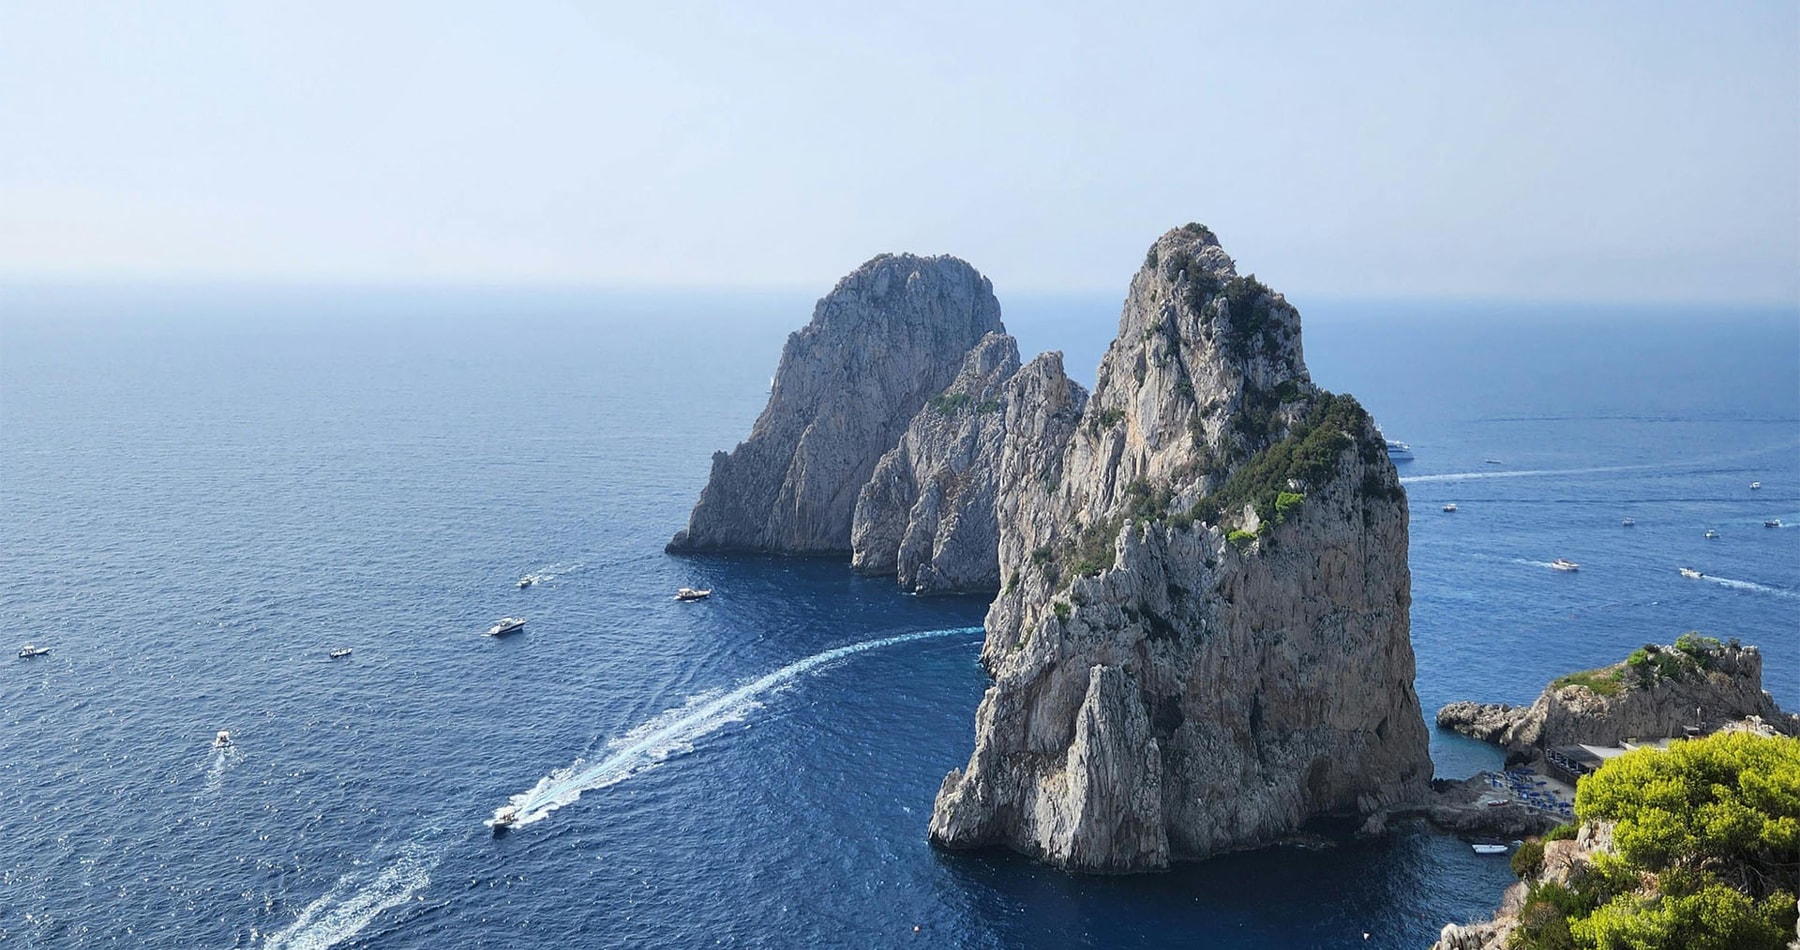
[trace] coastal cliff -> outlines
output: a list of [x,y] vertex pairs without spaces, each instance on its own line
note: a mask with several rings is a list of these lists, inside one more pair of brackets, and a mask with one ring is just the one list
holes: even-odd
[[988,333],[966,356],[956,379],[915,416],[898,445],[882,456],[858,497],[851,530],[852,568],[870,574],[895,573],[902,588],[922,594],[998,590],[998,530],[994,505],[1005,420],[1007,385],[1020,366],[1016,342],[1004,333]]
[[929,828],[934,842],[954,848],[1002,845],[1065,868],[1128,873],[1273,841],[1319,814],[1361,814],[1423,793],[1431,772],[1413,677],[1405,497],[1378,431],[1356,401],[1315,388],[1303,363],[1298,312],[1253,277],[1242,277],[1209,230],[1191,224],[1159,237],[1134,279],[1091,399],[1055,401],[1060,366],[1040,366],[1009,402],[996,501],[1001,589],[987,616],[982,661],[995,680],[977,710],[975,752],[942,783]]
[[1551,683],[1530,707],[1460,702],[1445,705],[1437,714],[1438,725],[1472,737],[1502,745],[1514,760],[1537,758],[1545,749],[1578,744],[1617,746],[1626,739],[1650,739],[1682,736],[1687,729],[1705,729],[1754,715],[1784,735],[1800,735],[1800,719],[1781,710],[1762,686],[1762,656],[1757,647],[1728,643],[1690,633],[1670,645],[1647,644],[1622,663],[1564,676]]
[[847,276],[817,304],[810,324],[788,337],[768,402],[747,439],[730,453],[714,453],[711,473],[687,524],[667,545],[668,551],[759,551],[800,554],[850,553],[853,515],[859,492],[870,479],[878,460],[897,444],[923,406],[955,380],[969,350],[987,334],[1004,331],[990,282],[964,261],[949,256],[923,257],[902,254],[877,256]]

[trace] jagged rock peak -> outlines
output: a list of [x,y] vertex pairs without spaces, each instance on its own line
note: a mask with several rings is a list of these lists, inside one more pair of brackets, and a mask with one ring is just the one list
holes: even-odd
[[1005,333],[989,333],[966,355],[955,380],[914,417],[900,443],[883,456],[859,494],[852,527],[853,568],[871,574],[895,573],[902,588],[919,593],[990,591],[998,588],[998,532],[993,505],[1004,428],[1007,384],[1020,367],[1016,342]]
[[1132,283],[1094,392],[1071,427],[1013,424],[1013,417],[1067,418],[1066,407],[1050,412],[1051,385],[1010,405],[999,493],[1001,592],[989,609],[982,660],[995,679],[977,711],[975,750],[967,766],[948,775],[934,807],[930,835],[948,848],[1003,845],[1072,869],[1113,872],[1156,869],[1176,859],[1265,844],[1321,813],[1365,813],[1421,795],[1430,776],[1425,726],[1413,688],[1406,498],[1374,424],[1353,399],[1318,391],[1303,366],[1298,313],[1278,294],[1237,270],[1209,230],[1191,224],[1159,237]]
[[954,381],[966,353],[988,332],[1005,332],[990,282],[967,263],[954,257],[882,254],[843,278],[816,306],[810,323],[787,340],[768,403],[746,440],[731,453],[715,452],[712,472],[687,525],[668,545],[670,551],[762,551],[805,554],[850,553],[853,509],[879,458],[896,444],[924,403]]

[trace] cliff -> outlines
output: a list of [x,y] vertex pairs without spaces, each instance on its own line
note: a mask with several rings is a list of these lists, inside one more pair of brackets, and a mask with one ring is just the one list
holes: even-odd
[[711,474],[685,528],[667,546],[670,551],[762,551],[804,554],[849,553],[854,507],[878,460],[897,444],[920,409],[955,380],[966,353],[988,333],[1003,331],[999,304],[988,280],[957,258],[881,254],[844,278],[816,306],[811,322],[787,340],[768,402],[747,439],[732,452],[714,454]]
[[1762,688],[1762,657],[1758,649],[1687,633],[1673,645],[1647,644],[1623,663],[1561,677],[1550,684],[1529,708],[1458,701],[1442,708],[1436,716],[1439,726],[1504,746],[1513,759],[1535,758],[1547,749],[1574,744],[1617,746],[1625,739],[1679,737],[1689,728],[1707,730],[1726,722],[1757,716],[1785,735],[1800,735],[1800,719],[1783,712]]
[[1237,270],[1209,230],[1192,224],[1159,237],[1131,284],[1118,327],[1085,407],[1051,403],[1055,380],[1047,367],[1008,404],[997,501],[1002,589],[988,612],[982,660],[994,679],[977,711],[975,749],[966,767],[949,773],[939,793],[930,825],[932,840],[951,848],[1003,845],[1065,868],[1126,873],[1274,841],[1318,814],[1366,813],[1403,798],[1421,798],[1430,775],[1425,728],[1413,688],[1405,498],[1378,432],[1356,401],[1315,388],[1303,364],[1298,313],[1278,294]]
[[956,379],[915,416],[898,445],[882,456],[857,499],[851,532],[852,568],[870,574],[895,573],[902,588],[921,593],[998,590],[998,530],[994,505],[1005,419],[1007,384],[1020,367],[1016,341],[1003,333],[989,333],[966,355]]

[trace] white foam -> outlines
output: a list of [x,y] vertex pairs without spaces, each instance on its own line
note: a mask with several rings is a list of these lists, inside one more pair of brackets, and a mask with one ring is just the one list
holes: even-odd
[[1709,574],[1702,574],[1701,579],[1724,587],[1760,593],[1790,599],[1800,599],[1800,593],[1790,590],[1774,587],[1753,582],[1720,577]]
[[422,842],[408,842],[391,864],[383,868],[370,879],[365,869],[359,868],[340,877],[328,891],[305,908],[291,925],[267,937],[262,945],[269,950],[326,950],[354,937],[383,912],[408,902],[416,892],[429,884],[431,873],[442,859],[444,848],[428,849]]
[[584,792],[611,786],[677,755],[692,750],[694,741],[746,716],[760,706],[762,696],[830,662],[862,652],[919,640],[980,633],[980,626],[903,634],[839,647],[810,656],[728,691],[716,691],[693,697],[682,706],[667,711],[607,743],[608,755],[591,765],[584,757],[543,777],[530,790],[511,796],[495,815],[508,806],[517,809],[516,825],[533,824],[557,809],[578,800]]

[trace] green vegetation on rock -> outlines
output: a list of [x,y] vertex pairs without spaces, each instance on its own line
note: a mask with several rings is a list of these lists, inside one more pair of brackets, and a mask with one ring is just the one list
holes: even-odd
[[1544,880],[1532,885],[1508,946],[1514,950],[1625,950],[1781,950],[1795,929],[1795,873],[1800,870],[1800,740],[1733,732],[1672,744],[1668,750],[1640,749],[1611,760],[1579,784],[1575,811],[1582,822],[1613,822],[1613,852],[1595,854],[1592,863],[1571,873],[1566,883]]

